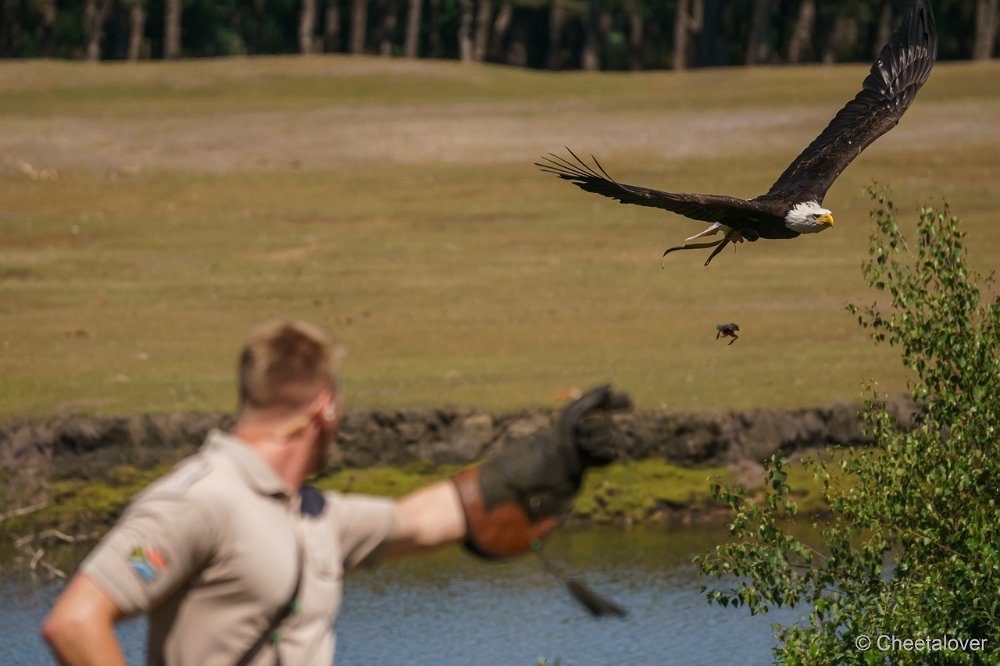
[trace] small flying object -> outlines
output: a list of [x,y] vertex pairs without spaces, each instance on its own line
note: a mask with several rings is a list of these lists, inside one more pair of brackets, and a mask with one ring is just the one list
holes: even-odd
[[735,323],[721,324],[716,325],[717,334],[716,339],[717,340],[721,337],[731,337],[732,339],[729,343],[730,346],[738,339],[738,335],[736,333],[740,330],[738,324]]
[[[595,157],[592,167],[567,148],[574,161],[552,154],[535,165],[583,189],[615,199],[622,203],[659,208],[710,224],[707,229],[686,239],[684,244],[667,249],[663,256],[675,251],[715,247],[705,262],[705,266],[730,243],[768,239],[786,239],[825,230],[835,224],[831,211],[822,207],[823,198],[835,179],[865,148],[896,125],[930,74],[936,55],[937,39],[932,11],[928,0],[916,0],[876,59],[858,94],[840,110],[826,128],[784,171],[766,194],[749,200],[719,195],[672,193],[619,183],[610,177]],[[724,235],[720,241],[690,242],[719,232]]]

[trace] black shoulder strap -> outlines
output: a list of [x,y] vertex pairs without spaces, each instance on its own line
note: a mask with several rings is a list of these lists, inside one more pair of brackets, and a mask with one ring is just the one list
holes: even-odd
[[[272,617],[266,628],[244,655],[236,662],[237,666],[248,666],[268,641],[277,643],[278,639],[277,631],[280,626],[297,608],[298,599],[304,574],[304,550],[300,541],[296,537],[296,545],[298,553],[297,564],[297,577],[295,586],[289,598],[277,611]],[[280,653],[276,649],[276,666],[281,665]]]

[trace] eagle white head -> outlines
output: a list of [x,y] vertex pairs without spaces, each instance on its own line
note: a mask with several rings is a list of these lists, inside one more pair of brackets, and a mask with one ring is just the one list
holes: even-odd
[[797,204],[790,209],[785,217],[785,224],[787,228],[803,234],[820,232],[833,225],[834,221],[831,211],[822,207],[814,200]]

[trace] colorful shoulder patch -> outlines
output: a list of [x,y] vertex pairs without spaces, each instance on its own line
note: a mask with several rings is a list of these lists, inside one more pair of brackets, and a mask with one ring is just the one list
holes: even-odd
[[142,580],[148,583],[153,583],[166,568],[167,564],[166,559],[160,551],[153,546],[137,545],[129,556],[128,562],[131,567]]

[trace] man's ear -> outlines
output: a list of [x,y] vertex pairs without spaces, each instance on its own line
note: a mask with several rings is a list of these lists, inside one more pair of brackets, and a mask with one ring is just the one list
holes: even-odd
[[297,434],[309,424],[313,417],[312,413],[308,414],[301,414],[290,421],[285,429],[284,433],[287,438]]
[[342,395],[339,389],[334,385],[326,395],[328,396],[327,401],[323,409],[323,417],[327,424],[332,425],[336,424],[343,416],[343,408]]
[[322,423],[318,425],[324,425],[328,426],[332,423],[336,416],[336,407],[332,397],[325,397],[322,393],[307,409],[306,413],[302,413],[292,419],[288,424],[285,430],[285,436],[291,436],[296,434],[310,424],[315,419],[319,419]]

